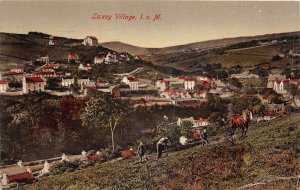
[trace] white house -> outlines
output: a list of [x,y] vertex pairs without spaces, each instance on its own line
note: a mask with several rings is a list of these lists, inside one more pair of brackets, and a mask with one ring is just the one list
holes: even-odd
[[155,86],[156,88],[162,91],[163,91],[169,88],[169,84],[170,82],[166,80],[161,79],[161,80],[156,81]]
[[23,93],[26,94],[33,91],[43,91],[41,92],[45,91],[45,89],[46,81],[41,77],[23,77],[22,86],[23,84]]
[[79,85],[81,86],[86,85],[90,83],[90,79],[79,79],[77,80]]
[[23,68],[16,66],[18,67],[14,67],[9,70],[12,72],[19,73],[23,73],[24,71],[24,69]]
[[208,119],[198,118],[200,119],[195,119],[192,117],[188,117],[190,118],[178,118],[177,123],[178,126],[180,126],[185,122],[190,122],[194,125],[192,126],[196,128],[202,127],[206,127],[210,125],[210,123]]
[[133,77],[124,77],[122,81],[123,83],[124,81],[124,83],[129,85],[131,90],[138,90],[139,88],[139,80],[137,78]]
[[49,56],[47,55],[48,56],[38,58],[37,61],[47,64],[49,64]]
[[[66,79],[62,78],[61,85],[61,86],[70,87],[73,83],[74,85],[75,80],[74,78],[68,79]],[[77,79],[78,84],[81,86],[85,85],[90,83],[90,79]]]
[[87,70],[85,71],[90,70],[92,69],[92,68],[90,64],[80,64],[78,68],[80,70]]
[[96,86],[99,87],[105,87],[109,85],[109,82],[107,81],[102,80],[98,79],[96,82]]
[[273,86],[273,90],[278,93],[285,93],[288,91],[284,90],[284,85],[283,81],[275,81]]
[[59,45],[59,41],[56,39],[51,39],[50,38],[49,43],[50,46]]
[[94,59],[94,64],[99,64],[104,63],[105,59],[105,56],[96,56]]
[[0,93],[6,92],[8,88],[8,81],[6,80],[1,80],[0,83]]
[[106,56],[105,58],[105,62],[110,63],[115,63],[119,60],[117,60],[117,56],[115,52],[111,53],[110,51]]
[[73,83],[74,85],[74,78],[70,79],[66,79],[62,78],[61,85],[61,86],[70,87]]
[[90,36],[88,36],[84,39],[83,44],[86,46],[97,46],[98,44],[98,39],[96,37]]
[[187,90],[194,90],[194,88],[196,84],[195,80],[194,79],[190,79],[188,78],[184,80],[184,88]]

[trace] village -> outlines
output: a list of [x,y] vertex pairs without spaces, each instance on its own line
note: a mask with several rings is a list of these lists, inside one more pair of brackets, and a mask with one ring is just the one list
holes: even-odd
[[[16,97],[29,96],[36,93],[45,93],[56,97],[82,100],[95,93],[100,92],[107,94],[127,102],[135,109],[142,107],[146,108],[167,107],[173,106],[177,109],[197,109],[217,100],[216,97],[225,102],[235,98],[246,96],[261,102],[252,106],[253,114],[252,123],[267,122],[290,112],[290,107],[296,108],[300,106],[299,97],[290,89],[293,84],[298,90],[300,86],[300,78],[289,78],[282,72],[267,74],[265,86],[251,87],[255,92],[244,92],[239,85],[246,81],[259,80],[263,77],[245,70],[232,74],[223,80],[205,73],[201,75],[170,75],[154,80],[136,76],[145,69],[143,64],[129,72],[121,73],[110,73],[110,79],[93,75],[91,71],[101,67],[121,64],[130,65],[132,61],[142,61],[140,57],[126,53],[121,53],[113,51],[96,53],[92,62],[82,62],[79,55],[75,52],[70,53],[64,61],[56,62],[49,55],[44,55],[22,66],[16,65],[1,71],[0,80],[0,95],[6,97]],[[80,161],[87,164],[91,161],[101,160],[101,152],[97,151],[87,153],[83,149],[80,155],[67,155],[63,153],[62,157],[51,158],[30,162],[23,162],[19,160],[17,164],[7,165],[0,168],[2,176],[1,182],[3,187],[17,184],[21,182],[34,180],[49,174],[53,163]],[[229,111],[218,116],[219,123],[214,122],[212,114],[201,117],[192,114],[169,118],[165,114],[161,119],[170,125],[174,124],[180,127],[189,122],[192,126],[190,132],[194,139],[199,139],[203,130],[211,131],[215,126],[224,127],[228,122],[228,118],[235,114]],[[81,44],[72,44],[76,46],[95,47],[100,46],[97,37],[87,36]],[[51,36],[47,45],[53,47],[65,45]],[[131,149],[121,151],[120,159],[135,156]],[[180,140],[181,145],[186,145],[189,139],[183,136]],[[298,56],[291,51],[286,55],[280,55],[281,57],[288,56]],[[232,106],[235,102],[227,105]],[[273,44],[278,42],[269,42]]]

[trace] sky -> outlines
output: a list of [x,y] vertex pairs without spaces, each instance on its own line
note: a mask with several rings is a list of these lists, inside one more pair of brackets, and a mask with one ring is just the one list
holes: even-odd
[[[299,31],[300,27],[299,2],[295,1],[287,2],[256,1],[242,2],[230,1],[226,2],[186,1],[77,1],[73,2],[69,1],[0,1],[0,31],[12,33],[27,33],[30,31],[36,31],[58,36],[82,39],[89,35],[97,37],[99,42],[118,41],[144,47],[164,47],[189,43],[230,37],[247,36],[284,32]],[[116,14],[125,14],[131,16],[135,16],[136,20],[124,20],[116,19]],[[101,15],[108,15],[112,16],[110,20],[100,19],[92,19],[94,14]],[[160,13],[160,19],[153,21],[153,16]],[[151,19],[145,20],[148,15]],[[140,19],[142,13],[144,19]]]

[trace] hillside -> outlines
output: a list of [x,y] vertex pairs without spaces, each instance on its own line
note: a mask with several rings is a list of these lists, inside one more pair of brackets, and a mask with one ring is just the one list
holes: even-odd
[[18,189],[104,189],[235,189],[250,184],[248,188],[244,187],[243,189],[263,190],[284,189],[295,189],[297,180],[295,176],[299,175],[300,165],[299,153],[300,153],[299,141],[300,129],[300,113],[281,117],[267,123],[254,124],[250,128],[247,140],[238,140],[233,144],[227,140],[218,142],[216,141],[207,146],[198,146],[178,151],[165,153],[159,162],[154,162],[154,155],[150,155],[150,161],[143,164],[136,163],[137,158],[103,163],[70,173],[66,173],[58,176],[51,176],[33,184],[19,187]]
[[140,55],[149,54],[150,52],[149,48],[145,48],[132,45],[117,41],[112,41],[114,42],[107,42],[101,43],[102,46],[119,52],[127,52],[134,55]]
[[112,42],[108,42],[102,43],[103,46],[112,49],[116,51],[124,52],[128,52],[135,55],[139,55],[160,54],[166,54],[178,52],[182,52],[184,50],[194,49],[198,48],[200,50],[223,47],[238,43],[250,41],[255,40],[264,40],[275,39],[292,36],[299,35],[299,32],[289,32],[287,33],[267,34],[263,35],[251,36],[242,37],[228,38],[212,40],[198,42],[192,43],[173,46],[160,48],[151,48],[141,47],[135,46],[121,42],[116,41]]
[[[42,56],[49,56],[51,60],[60,61],[66,61],[69,54],[72,53],[78,54],[82,60],[87,60],[92,61],[94,57],[97,53],[111,51],[111,50],[101,47],[72,46],[73,43],[79,43],[83,40],[74,39],[70,39],[61,37],[56,37],[59,41],[68,45],[60,46],[51,46],[47,45],[49,41],[49,35],[40,33],[18,34],[4,33],[0,33],[0,62],[5,64],[10,63],[24,63],[24,61],[29,61],[34,60]],[[1,68],[3,65],[1,63]]]
[[[145,48],[134,46],[120,42],[109,42],[101,44],[105,47],[118,51],[125,51],[135,55],[139,55],[143,60],[148,61],[156,65],[171,67],[189,72],[193,72],[202,71],[204,66],[208,64],[221,63],[223,67],[230,67],[238,65],[245,67],[250,67],[270,63],[272,59],[272,57],[281,54],[286,54],[289,50],[293,50],[298,53],[300,50],[299,32],[289,32],[291,33],[270,34],[247,37],[242,37],[212,40],[187,44],[162,48]],[[276,66],[283,67],[293,62],[290,58],[286,57],[276,63]],[[279,41],[278,43],[269,43],[275,39]],[[265,45],[258,44],[260,42],[270,42]],[[284,43],[283,40],[287,40]]]
[[[239,65],[246,67],[269,63],[273,56],[287,52],[292,49],[298,53],[300,49],[299,32],[295,32],[263,35],[248,37],[240,37],[206,41],[168,47],[162,48],[149,48],[139,47],[120,42],[104,42],[101,47],[72,46],[72,44],[79,44],[83,40],[77,39],[72,39],[61,37],[55,37],[66,45],[60,46],[51,46],[47,45],[50,34],[31,32],[28,34],[20,34],[0,33],[0,63],[2,69],[8,63],[22,63],[26,61],[34,60],[39,57],[49,55],[51,60],[60,61],[65,61],[67,57],[70,53],[77,53],[81,59],[90,62],[92,61],[95,54],[102,52],[107,52],[113,50],[119,52],[127,52],[133,55],[139,55],[144,60],[159,66],[176,68],[183,71],[192,72],[202,71],[204,65],[215,63],[221,63],[223,67],[229,67]],[[289,58],[285,58],[275,64],[282,68],[293,61]],[[282,41],[279,43],[271,43],[267,45],[259,45],[259,41],[264,42],[269,42],[275,39]],[[288,40],[283,43],[284,39]]]

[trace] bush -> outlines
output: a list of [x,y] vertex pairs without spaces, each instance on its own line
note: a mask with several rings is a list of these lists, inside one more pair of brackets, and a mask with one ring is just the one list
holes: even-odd
[[55,163],[54,162],[54,166],[53,164],[51,171],[51,174],[55,175],[59,175],[64,173],[67,172],[72,172],[79,168],[82,164],[83,163],[79,160],[75,160],[71,162],[64,161]]
[[116,147],[115,150],[111,150],[113,149],[110,147],[103,149],[100,150],[101,160],[102,161],[106,161],[116,158],[120,157],[121,153],[121,149],[120,147]]

